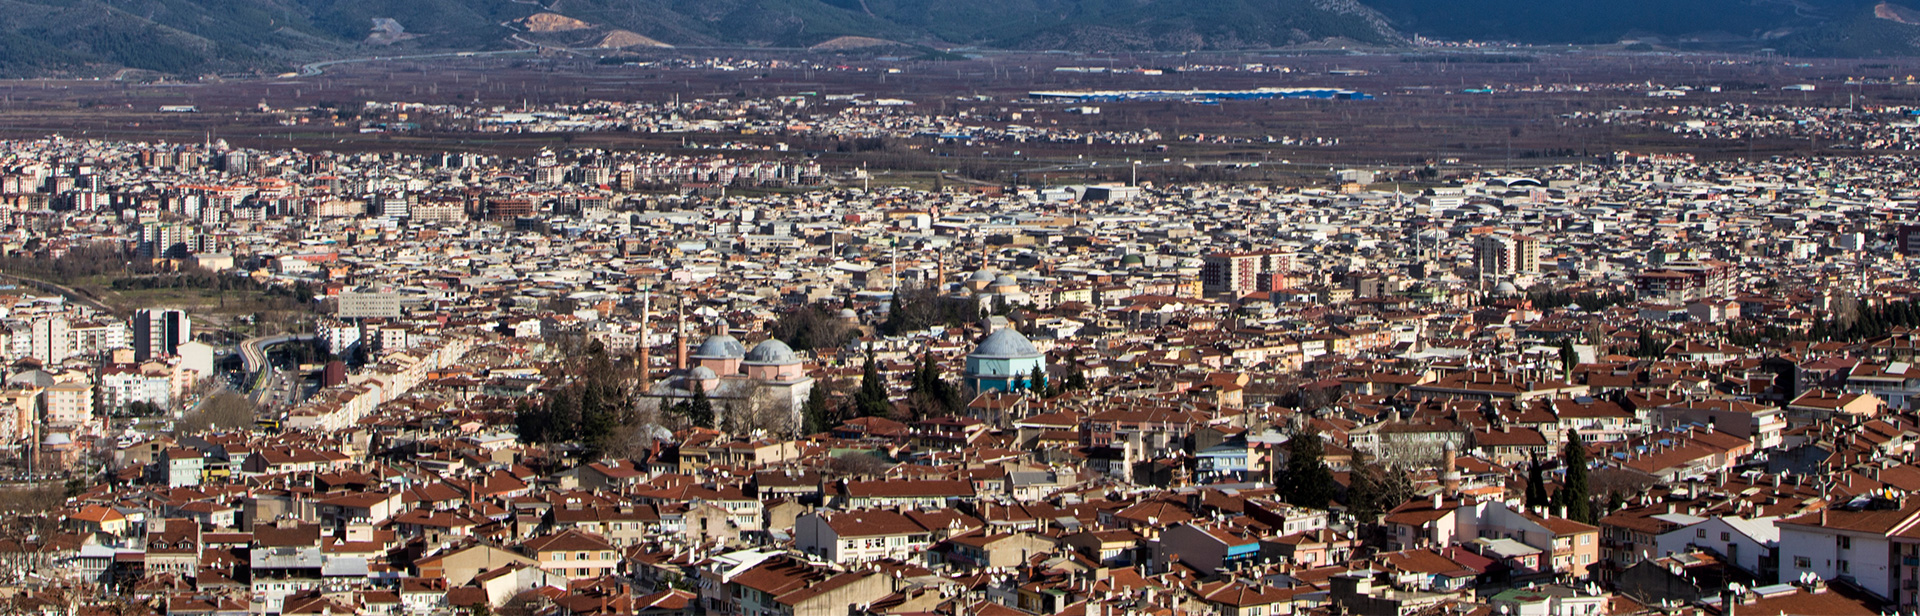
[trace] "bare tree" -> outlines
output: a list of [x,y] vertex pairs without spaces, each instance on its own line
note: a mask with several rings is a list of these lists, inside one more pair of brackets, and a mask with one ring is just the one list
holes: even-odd
[[1445,445],[1443,440],[1409,436],[1405,433],[1386,432],[1381,434],[1377,445],[1372,452],[1377,461],[1386,466],[1402,469],[1432,467],[1441,461]]
[[207,431],[242,429],[252,426],[255,420],[256,405],[243,395],[232,393],[221,393],[207,400],[194,412],[183,418],[174,431],[178,434],[188,434]]
[[735,434],[784,438],[794,435],[799,426],[796,420],[798,408],[792,401],[775,390],[758,381],[749,380],[746,384],[735,390],[738,395],[727,402],[724,421],[726,428]]
[[848,475],[877,477],[887,472],[893,466],[882,459],[866,453],[853,452],[842,455],[833,459],[827,464],[827,470],[836,475]]

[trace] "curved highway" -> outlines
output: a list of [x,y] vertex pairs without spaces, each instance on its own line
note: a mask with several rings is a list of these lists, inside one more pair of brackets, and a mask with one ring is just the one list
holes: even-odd
[[297,340],[311,341],[320,339],[317,334],[303,334],[299,335],[290,334],[284,335],[250,338],[244,341],[240,345],[245,373],[250,375],[271,368],[267,355],[267,347],[278,345]]

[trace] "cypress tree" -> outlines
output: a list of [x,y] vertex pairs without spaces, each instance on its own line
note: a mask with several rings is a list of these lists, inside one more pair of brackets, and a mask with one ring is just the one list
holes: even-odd
[[1309,429],[1296,433],[1288,443],[1289,455],[1287,462],[1287,491],[1282,494],[1288,502],[1297,506],[1324,509],[1335,494],[1332,476],[1324,461],[1324,447],[1316,431]]
[[810,389],[809,394],[802,408],[803,432],[807,434],[815,434],[826,431],[829,427],[828,422],[828,400],[825,386],[816,385]]
[[890,415],[891,405],[885,383],[878,371],[876,361],[870,349],[865,361],[859,390],[855,396],[856,409],[861,417],[886,417]]
[[1549,499],[1543,475],[1543,470],[1536,455],[1531,461],[1525,493],[1525,502],[1528,507],[1544,507],[1549,506]]
[[691,383],[691,398],[684,405],[684,414],[689,422],[696,426],[704,428],[713,428],[715,420],[712,404],[705,391],[704,383],[694,379]]
[[1372,522],[1382,511],[1380,488],[1375,479],[1373,470],[1365,461],[1364,453],[1355,451],[1349,479],[1346,503],[1351,516],[1358,525]]
[[1588,524],[1594,524],[1597,520],[1593,513],[1589,497],[1588,474],[1586,452],[1580,436],[1576,430],[1569,430],[1564,456],[1566,467],[1566,478],[1562,493],[1562,503],[1566,508],[1566,518]]
[[1028,387],[1036,396],[1043,397],[1049,396],[1050,392],[1045,373],[1040,365],[1035,365],[1028,377]]

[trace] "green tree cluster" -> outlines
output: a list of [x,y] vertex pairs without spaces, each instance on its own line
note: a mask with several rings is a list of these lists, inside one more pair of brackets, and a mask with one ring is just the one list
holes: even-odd
[[1336,494],[1335,484],[1331,472],[1324,462],[1324,446],[1317,431],[1309,427],[1295,432],[1288,442],[1288,454],[1283,472],[1276,478],[1277,493],[1287,502],[1298,506],[1325,509]]
[[909,406],[921,417],[949,416],[960,414],[964,409],[966,402],[960,388],[943,377],[931,353],[923,355],[913,374],[908,395]]
[[817,304],[809,304],[782,315],[770,328],[769,333],[775,338],[783,341],[796,351],[807,351],[838,348],[859,336],[858,330],[840,319],[836,310]]
[[1613,306],[1631,303],[1635,299],[1631,294],[1625,293],[1586,291],[1578,293],[1555,289],[1544,289],[1530,292],[1528,296],[1536,309],[1548,310],[1570,306],[1576,306],[1586,312],[1597,312]]
[[946,296],[932,289],[903,290],[895,294],[890,303],[887,318],[879,327],[881,332],[892,335],[908,331],[922,330],[938,325],[953,327],[973,320],[979,315],[979,307],[973,299]]
[[519,439],[526,443],[547,445],[573,443],[580,445],[585,459],[594,459],[610,449],[617,428],[635,421],[627,384],[620,376],[604,348],[595,343],[586,356],[575,361],[567,370],[578,377],[548,392],[538,405],[523,402],[516,411],[515,424]]

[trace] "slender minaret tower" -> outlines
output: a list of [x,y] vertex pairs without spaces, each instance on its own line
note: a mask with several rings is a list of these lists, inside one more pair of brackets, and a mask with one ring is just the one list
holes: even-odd
[[1444,494],[1449,497],[1458,497],[1461,481],[1456,462],[1457,454],[1453,442],[1449,441],[1444,444],[1443,451],[1443,469],[1441,480]]
[[686,329],[684,300],[680,300],[677,304],[677,322],[675,338],[675,370],[684,372],[687,368],[688,353],[686,335]]
[[640,335],[638,346],[639,380],[640,391],[645,392],[650,389],[651,366],[650,359],[650,345],[648,341],[650,334],[650,287],[643,287],[641,296],[642,304]]

